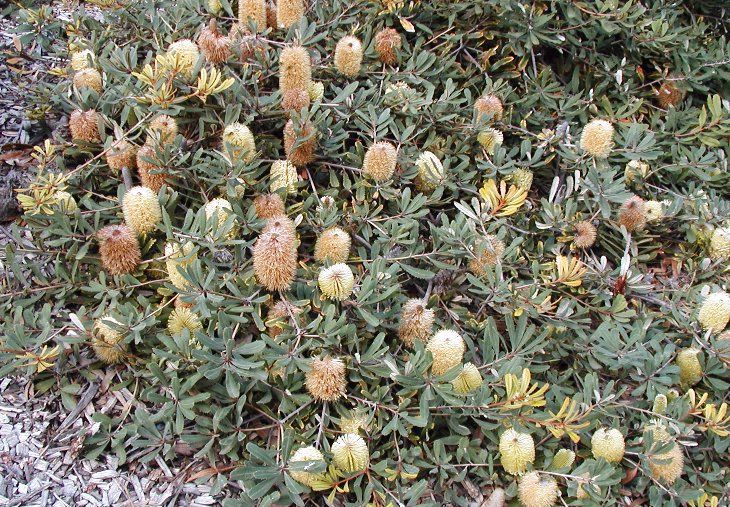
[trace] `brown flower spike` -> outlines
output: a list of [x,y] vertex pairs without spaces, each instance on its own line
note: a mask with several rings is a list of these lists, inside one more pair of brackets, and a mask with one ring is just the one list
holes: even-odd
[[386,28],[377,33],[375,37],[375,48],[381,62],[387,65],[393,65],[397,63],[398,57],[397,52],[402,48],[402,40],[400,35],[394,28]]
[[294,281],[297,265],[297,255],[295,239],[294,225],[291,220],[283,216],[279,216],[268,220],[262,232],[253,248],[253,266],[258,283],[268,290],[275,291],[288,289]]
[[253,202],[257,217],[261,219],[267,219],[285,215],[285,206],[281,197],[277,194],[265,194],[256,197]]
[[431,335],[435,316],[435,312],[427,307],[422,299],[415,298],[407,301],[402,308],[398,333],[400,340],[407,346],[411,348],[416,341],[426,342]]
[[101,115],[94,110],[84,111],[76,110],[71,113],[69,120],[69,127],[73,141],[96,142],[100,142],[99,126],[102,120]]
[[630,232],[642,229],[646,223],[646,218],[645,201],[637,196],[632,196],[624,202],[620,208],[618,218],[619,224],[622,225]]
[[285,126],[284,131],[284,146],[287,159],[296,166],[304,166],[311,162],[315,159],[315,152],[317,140],[317,133],[312,123],[308,121],[301,125],[297,125],[290,119]]
[[119,275],[133,272],[141,260],[141,253],[138,241],[136,235],[130,228],[125,225],[112,225],[102,228],[97,234],[100,244],[99,249],[103,266],[106,271],[113,275]]
[[314,359],[310,366],[310,370],[306,374],[306,387],[311,396],[319,401],[334,401],[344,395],[346,386],[346,369],[343,361],[335,358],[326,357],[322,359]]

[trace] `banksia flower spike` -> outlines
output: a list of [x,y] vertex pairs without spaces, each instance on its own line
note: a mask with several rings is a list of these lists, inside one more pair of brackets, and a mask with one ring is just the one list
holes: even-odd
[[217,28],[217,24],[215,20],[211,20],[208,26],[203,29],[200,34],[198,40],[198,45],[202,54],[207,61],[213,64],[217,64],[225,62],[231,54],[231,38],[220,34]]
[[662,394],[657,394],[654,400],[652,410],[655,414],[664,414],[666,410],[668,404],[668,400],[666,395]]
[[457,393],[466,394],[479,388],[483,381],[481,374],[476,366],[469,362],[464,365],[461,372],[452,381],[453,388]]
[[222,5],[220,1],[221,0],[207,0],[206,5],[208,10],[211,14],[216,15],[222,10]]
[[573,247],[581,249],[586,249],[592,247],[595,243],[597,236],[597,231],[594,225],[589,221],[582,221],[575,224],[574,229]]
[[104,316],[96,320],[92,332],[92,347],[98,359],[109,364],[118,363],[124,358],[126,350],[126,346],[123,342],[124,334],[113,327],[112,325],[121,326],[120,322],[113,318],[108,316]]
[[660,105],[663,109],[668,109],[671,107],[676,107],[681,101],[683,97],[682,91],[670,81],[664,81],[657,92],[657,98]]
[[314,399],[320,401],[334,401],[345,395],[346,383],[346,367],[342,360],[328,356],[322,359],[315,359],[311,362],[310,369],[305,376],[305,381],[307,390]]
[[418,189],[424,191],[432,191],[443,182],[445,175],[443,165],[436,155],[429,151],[424,151],[418,158],[416,162],[418,173],[415,182]]
[[167,51],[167,56],[177,62],[178,68],[183,76],[187,78],[191,77],[200,55],[197,44],[188,39],[182,39],[171,44]]
[[320,262],[328,261],[334,263],[341,263],[346,261],[349,256],[351,244],[351,239],[349,234],[340,227],[333,227],[326,230],[320,235],[315,244],[315,251],[314,255],[316,260]]
[[113,275],[119,275],[133,272],[139,264],[141,260],[141,253],[138,241],[135,233],[128,227],[124,225],[113,225],[104,227],[97,233],[97,237],[100,243],[99,250],[103,267],[107,271]]
[[497,147],[503,145],[504,137],[502,132],[494,128],[487,128],[479,133],[477,137],[478,142],[489,155],[494,155]]
[[327,268],[323,268],[320,272],[318,278],[318,283],[321,293],[322,299],[345,300],[352,294],[354,286],[354,276],[352,270],[347,264],[342,263],[338,263]]
[[502,240],[493,235],[486,235],[481,241],[477,247],[476,253],[477,257],[470,260],[468,266],[469,270],[478,276],[482,276],[486,273],[489,266],[494,266],[502,257],[505,250],[505,246]]
[[441,375],[462,363],[465,350],[465,343],[460,334],[452,330],[440,330],[430,338],[425,348],[431,352],[433,359],[431,370],[434,375]]
[[282,49],[279,60],[280,72],[280,90],[283,94],[289,90],[307,90],[311,82],[311,62],[309,54],[305,48],[301,46],[289,46]]
[[527,169],[523,168],[519,168],[514,171],[510,176],[509,181],[519,188],[524,190],[529,191],[532,185],[534,176],[533,172]]
[[575,461],[576,456],[575,452],[568,449],[560,449],[555,455],[551,463],[550,467],[553,469],[559,469],[564,468],[571,467]]
[[610,429],[600,428],[594,434],[591,439],[591,443],[593,456],[597,459],[602,458],[611,463],[619,463],[623,458],[625,450],[625,444],[623,434],[617,429]]
[[225,150],[229,157],[234,161],[241,160],[245,163],[249,163],[255,158],[256,152],[255,140],[251,131],[247,126],[240,123],[233,123],[225,127],[222,136]]
[[157,193],[167,181],[168,175],[160,170],[162,167],[149,160],[156,160],[156,151],[154,147],[150,145],[145,145],[136,152],[136,163],[140,179],[143,185],[148,188]]
[[698,357],[701,352],[699,349],[689,348],[680,351],[677,356],[676,363],[679,368],[680,383],[683,388],[687,388],[695,385],[702,379],[703,375],[702,367]]
[[312,81],[307,88],[308,93],[312,102],[318,101],[322,99],[324,94],[324,84],[319,81]]
[[273,193],[271,194],[266,194],[258,196],[254,199],[253,204],[257,217],[261,219],[267,219],[285,215],[285,206],[283,201],[278,194]]
[[[293,453],[288,462],[324,462],[324,457],[321,452],[314,447],[310,446],[301,448]],[[303,471],[296,471],[292,470],[288,472],[292,478],[302,484],[311,487],[318,482],[322,480],[322,474],[314,473]]]
[[283,110],[289,112],[298,112],[310,105],[310,97],[308,92],[305,89],[299,88],[297,89],[293,89],[287,90],[282,93],[282,98],[281,105]]
[[475,102],[474,107],[477,114],[477,118],[480,120],[491,121],[500,121],[503,116],[503,105],[500,99],[496,95],[488,94],[481,97]]
[[713,232],[710,241],[710,257],[714,260],[722,260],[730,258],[730,228],[716,228]]
[[74,86],[79,90],[86,88],[90,88],[98,93],[101,93],[103,85],[102,84],[102,76],[95,68],[87,68],[78,71],[74,74],[73,81]]
[[673,439],[664,426],[657,424],[653,424],[645,429],[644,434],[651,433],[654,444],[658,443],[665,444],[671,442],[675,443],[670,450],[659,454],[649,455],[647,459],[648,465],[653,478],[662,482],[668,485],[672,485],[682,474],[684,463],[684,457],[681,446]]
[[182,307],[180,308],[175,308],[171,313],[168,319],[167,328],[170,335],[174,336],[182,333],[184,329],[187,329],[193,338],[195,331],[202,329],[202,324],[199,317],[191,309]]
[[646,209],[644,200],[637,196],[632,196],[623,203],[619,210],[618,220],[620,225],[622,225],[630,232],[636,231],[641,229],[645,226],[647,218],[646,213]]
[[730,295],[725,292],[721,291],[710,294],[706,297],[701,306],[698,315],[698,319],[703,329],[710,330],[715,333],[723,331],[730,320]]
[[171,283],[179,290],[186,290],[190,284],[179,270],[184,270],[196,260],[197,255],[193,253],[193,244],[189,242],[182,245],[175,243],[167,243],[165,247],[166,265],[166,269]]
[[71,64],[72,70],[76,71],[80,71],[84,69],[88,68],[92,66],[95,59],[94,53],[90,49],[85,49],[80,51],[76,52],[71,55]]
[[142,186],[137,186],[128,190],[124,195],[122,201],[122,206],[125,222],[129,228],[138,234],[146,234],[155,230],[162,219],[162,213],[157,194],[149,188]]
[[546,474],[542,474],[533,471],[527,474],[519,481],[518,488],[518,495],[521,505],[525,507],[550,507],[556,504],[559,494],[559,490],[557,482],[552,476]]
[[416,341],[420,341],[424,342],[431,336],[435,315],[433,310],[426,308],[426,305],[422,299],[414,298],[407,301],[403,306],[399,321],[398,335],[401,341],[408,347],[412,347]]
[[238,18],[240,23],[245,26],[250,22],[253,22],[256,26],[256,32],[263,32],[267,27],[267,9],[266,0],[239,0]]
[[513,475],[522,475],[526,470],[528,464],[532,464],[535,459],[535,450],[533,438],[528,434],[519,432],[511,428],[505,431],[501,436],[499,442],[500,461],[503,466],[505,471]]
[[118,172],[125,167],[132,170],[136,167],[136,158],[137,150],[135,146],[122,138],[113,142],[106,154],[106,161],[109,167],[114,171]]
[[366,469],[369,466],[370,456],[367,444],[363,438],[355,434],[344,434],[337,438],[331,447],[331,451],[333,455],[333,462],[336,467],[343,472],[348,473],[355,473]]
[[334,56],[334,63],[339,73],[349,77],[355,77],[359,72],[361,67],[363,55],[363,50],[362,45],[359,39],[353,36],[345,36],[336,44]]
[[[232,204],[226,199],[222,198],[216,198],[206,203],[204,210],[208,221],[212,220],[214,216],[217,216],[217,225],[216,229],[220,231],[229,217],[233,214]],[[228,239],[232,239],[236,235],[237,229],[234,221],[234,224],[228,232],[226,236]]]
[[281,300],[276,303],[267,314],[266,325],[268,333],[271,338],[275,338],[281,334],[284,329],[283,324],[291,321],[292,317],[298,320],[299,315],[302,313],[302,309],[291,304],[284,300]]
[[396,169],[397,157],[397,149],[389,142],[382,141],[372,144],[365,154],[362,168],[365,175],[380,183],[386,181],[392,177]]
[[394,28],[387,28],[382,30],[375,35],[375,49],[381,62],[387,65],[394,65],[398,59],[398,53],[402,46],[402,40],[400,35]]
[[304,15],[305,9],[303,0],[277,0],[276,17],[276,23],[281,28],[288,28],[298,22]]
[[100,138],[99,127],[102,121],[101,115],[93,110],[86,111],[76,110],[71,113],[69,120],[69,127],[73,141],[96,142],[100,142]]
[[312,123],[308,121],[301,125],[295,125],[294,121],[290,119],[286,124],[284,130],[284,147],[287,158],[294,166],[305,166],[314,160],[317,141],[317,132]]
[[272,194],[282,191],[285,195],[289,193],[295,193],[297,185],[298,179],[296,168],[292,163],[287,160],[278,160],[272,163],[270,171],[270,184],[269,189]]
[[156,144],[165,145],[170,143],[174,140],[178,133],[178,128],[177,121],[172,117],[168,115],[157,115],[151,122],[149,128],[149,134],[145,144],[152,145]]
[[297,255],[293,222],[282,215],[268,220],[253,249],[253,266],[258,283],[268,290],[273,291],[288,289],[294,281],[297,265]]
[[603,159],[607,158],[610,154],[614,145],[613,140],[614,128],[608,121],[600,119],[594,119],[585,126],[581,135],[580,142],[580,147],[590,155],[596,158]]
[[664,207],[662,203],[654,200],[650,200],[645,202],[645,214],[647,222],[653,222],[659,220],[664,217]]

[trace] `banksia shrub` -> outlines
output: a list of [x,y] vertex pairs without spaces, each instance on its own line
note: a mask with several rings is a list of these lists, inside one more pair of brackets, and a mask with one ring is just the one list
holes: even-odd
[[159,192],[160,188],[167,182],[168,176],[158,164],[152,162],[156,160],[156,149],[152,146],[146,145],[137,150],[135,160],[139,176],[143,186],[149,188],[155,192]]
[[95,110],[84,111],[76,110],[71,113],[69,120],[69,127],[73,141],[96,142],[100,142],[100,137],[99,128],[102,123],[102,118]]
[[222,135],[222,139],[224,146],[226,152],[234,162],[240,160],[245,163],[249,163],[256,157],[256,149],[255,140],[252,132],[247,126],[240,123],[233,123],[225,127]]
[[197,41],[201,52],[206,60],[213,64],[219,64],[226,61],[231,54],[231,41],[230,37],[219,34],[215,20],[211,20],[208,26],[203,29],[200,34]]
[[309,54],[305,48],[301,46],[288,46],[282,49],[279,60],[279,76],[280,90],[283,94],[290,90],[307,90],[311,81],[311,62]]
[[479,276],[483,275],[487,272],[487,268],[494,265],[499,262],[503,255],[505,250],[504,242],[495,236],[488,235],[480,240],[475,252],[476,258],[470,259],[468,266],[470,271]]
[[521,505],[525,507],[549,507],[556,504],[559,493],[557,482],[552,476],[546,474],[542,474],[533,471],[527,474],[519,480],[518,489],[518,494]]
[[292,319],[297,319],[302,312],[302,309],[291,304],[284,300],[280,300],[275,304],[267,314],[266,325],[268,333],[271,338],[275,338],[283,332],[285,323],[289,323]]
[[189,39],[183,39],[175,42],[170,45],[167,51],[167,56],[179,64],[179,69],[182,75],[187,78],[191,78],[200,55],[197,45]]
[[101,74],[95,68],[88,68],[77,71],[74,75],[73,80],[74,85],[79,91],[85,88],[89,88],[99,93],[101,93],[103,87]]
[[597,236],[597,231],[594,225],[589,221],[582,221],[575,224],[574,228],[573,247],[581,249],[586,249],[592,247],[595,243]]
[[387,65],[394,65],[398,60],[398,53],[402,46],[402,40],[400,35],[394,28],[387,28],[382,30],[375,35],[375,42],[374,46],[379,58],[381,62]]
[[312,123],[308,121],[302,124],[296,124],[290,119],[286,124],[283,132],[285,152],[288,160],[295,166],[304,166],[314,161],[317,142],[317,132]]
[[698,313],[698,319],[703,329],[706,329],[716,333],[724,330],[730,320],[730,295],[723,291],[710,294],[706,297],[701,306]]
[[239,0],[238,17],[240,23],[245,26],[251,22],[253,22],[256,26],[256,32],[263,32],[267,27],[267,9],[266,0]]
[[99,243],[99,251],[104,269],[109,273],[113,275],[118,275],[132,273],[140,263],[141,259],[141,253],[138,241],[135,233],[128,227],[124,225],[112,225],[105,227],[98,231],[97,236]]
[[535,448],[533,438],[528,434],[519,432],[511,428],[505,431],[500,437],[499,444],[500,460],[505,472],[515,475],[522,475],[526,470],[528,464],[532,464],[535,459]]
[[349,433],[342,435],[336,439],[331,448],[334,464],[338,469],[347,474],[358,472],[368,468],[370,456],[367,444],[363,438],[358,435]]
[[334,64],[338,72],[348,77],[355,77],[359,72],[361,67],[363,55],[363,50],[362,45],[359,39],[353,36],[345,36],[336,44],[334,56]]
[[397,150],[391,143],[384,141],[374,143],[369,147],[365,154],[362,167],[364,175],[373,179],[377,182],[384,182],[390,179],[395,172],[397,160]]
[[695,385],[702,379],[703,375],[702,367],[698,357],[701,352],[699,349],[689,348],[680,351],[677,355],[676,363],[679,368],[680,383],[684,389]]
[[120,140],[114,141],[106,154],[106,162],[113,171],[121,171],[122,168],[127,168],[133,170],[136,166],[136,160],[137,150],[135,146],[129,142],[121,138]]
[[149,188],[141,186],[130,188],[124,195],[122,201],[122,206],[125,222],[129,228],[139,234],[146,234],[155,230],[162,220],[162,213],[157,194]]
[[398,331],[398,335],[401,341],[408,347],[412,347],[415,341],[420,341],[424,342],[432,335],[432,328],[435,318],[435,312],[427,308],[425,302],[421,299],[415,298],[409,300],[404,304],[400,315]]
[[452,384],[456,392],[462,394],[466,394],[479,388],[483,381],[481,374],[476,366],[471,363],[466,363],[457,377],[452,380]]
[[304,16],[305,10],[303,0],[277,0],[276,5],[276,21],[278,26],[282,28],[287,28],[299,22],[300,19]]
[[[289,462],[324,462],[324,457],[321,452],[312,446],[299,448],[289,459]],[[293,479],[300,483],[310,487],[322,480],[321,474],[312,473],[304,471],[289,470],[289,473]]]
[[92,347],[98,359],[105,363],[111,364],[120,362],[126,356],[126,346],[123,342],[125,335],[114,327],[122,326],[120,322],[113,318],[108,316],[103,316],[95,321],[92,333]]
[[197,256],[193,251],[194,245],[189,242],[182,244],[170,242],[165,245],[164,253],[166,258],[166,270],[170,281],[178,290],[185,290],[190,286],[190,282],[185,278],[181,271],[186,269],[196,260]]
[[599,428],[593,435],[591,439],[591,445],[593,456],[597,459],[602,458],[611,463],[618,463],[623,459],[625,448],[624,438],[621,432],[617,429],[612,428],[608,429],[604,428]]
[[174,336],[183,332],[183,330],[187,329],[193,338],[195,332],[202,329],[202,324],[198,315],[188,308],[180,308],[175,308],[171,313],[168,319],[167,328],[169,333]]
[[456,366],[461,364],[465,350],[465,343],[460,334],[452,330],[440,330],[431,337],[427,344],[426,349],[431,352],[433,359],[431,370],[434,375],[442,375]]
[[630,232],[641,230],[645,225],[647,220],[645,203],[644,200],[637,196],[632,196],[623,203],[619,210],[618,219],[619,224],[625,227]]
[[503,116],[503,105],[501,100],[496,95],[488,94],[478,98],[474,104],[474,108],[477,114],[477,118],[482,121],[500,121]]
[[282,191],[285,195],[289,193],[295,193],[297,185],[298,179],[296,168],[292,163],[287,160],[278,160],[273,162],[270,171],[270,182],[269,189],[272,194]]
[[258,283],[268,290],[273,291],[288,289],[293,282],[297,267],[297,255],[294,228],[293,222],[282,215],[268,220],[253,248],[253,266]]
[[354,286],[354,276],[352,270],[347,264],[341,263],[337,263],[320,271],[318,278],[318,283],[321,293],[322,299],[345,300],[352,294]]
[[267,219],[285,215],[285,206],[283,201],[278,194],[273,193],[271,194],[265,194],[258,196],[254,199],[253,204],[257,217],[261,219]]
[[306,374],[306,389],[313,398],[318,401],[334,401],[345,395],[346,381],[346,370],[344,362],[340,359],[328,357],[320,359],[313,359],[310,365],[310,369]]
[[333,227],[324,231],[318,238],[315,244],[315,251],[314,255],[316,260],[320,262],[328,261],[334,263],[341,263],[346,261],[349,256],[351,244],[351,239],[349,234],[340,227]]
[[304,89],[291,89],[283,92],[282,97],[282,109],[288,112],[298,112],[310,105],[310,97],[308,92]]
[[722,260],[730,258],[730,228],[718,228],[713,231],[710,240],[710,257],[715,260]]
[[594,119],[585,126],[580,138],[580,147],[591,156],[600,159],[606,159],[610,154],[614,145],[613,140],[614,128],[608,121],[600,119]]

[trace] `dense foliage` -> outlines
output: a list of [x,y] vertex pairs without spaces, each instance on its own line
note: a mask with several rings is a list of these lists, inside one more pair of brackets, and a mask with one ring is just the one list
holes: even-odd
[[[30,6],[18,13],[18,41],[25,51],[59,57],[59,65],[36,91],[34,119],[51,122],[60,115],[72,123],[36,149],[35,181],[18,196],[25,211],[2,258],[0,375],[33,375],[39,392],[54,391],[72,408],[87,383],[110,377],[109,389],[133,392],[136,402],[118,413],[96,413],[83,443],[89,456],[112,452],[124,462],[162,460],[190,462],[193,480],[208,481],[234,505],[445,505],[467,505],[481,496],[527,505],[708,504],[727,501],[729,348],[728,344],[730,227],[728,155],[730,136],[728,14],[706,2],[522,0],[457,2],[329,0],[308,5],[301,19],[292,0],[251,16],[261,2],[242,0],[243,8],[224,0],[143,1],[82,4],[67,21],[48,6]],[[301,45],[311,60],[311,78],[295,49]]]

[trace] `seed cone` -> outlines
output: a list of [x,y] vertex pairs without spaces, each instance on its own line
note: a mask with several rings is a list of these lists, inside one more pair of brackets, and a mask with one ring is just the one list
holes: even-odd
[[128,190],[123,197],[122,206],[125,221],[128,227],[138,234],[146,234],[155,230],[162,219],[162,213],[157,194],[149,188],[142,186],[137,186]]
[[398,53],[402,46],[402,40],[400,35],[394,28],[386,28],[377,33],[375,37],[375,49],[381,62],[387,65],[394,65],[398,59]]
[[84,49],[84,50],[76,52],[71,55],[71,66],[73,71],[79,71],[91,67],[95,59],[95,57],[92,51],[88,49]]
[[349,77],[355,77],[359,72],[361,67],[363,56],[363,50],[362,45],[359,39],[353,36],[344,36],[337,44],[335,48],[334,59],[335,66],[340,73]]
[[722,260],[730,258],[730,228],[716,228],[713,232],[710,241],[710,257],[714,260]]
[[266,325],[268,333],[271,338],[277,338],[284,330],[284,326],[290,324],[292,317],[299,321],[299,317],[303,310],[291,304],[284,300],[280,300],[274,305],[268,313],[266,320]]
[[277,0],[276,19],[277,25],[282,28],[288,28],[296,23],[304,16],[305,10],[303,0]]
[[177,122],[174,118],[167,115],[159,115],[151,121],[149,128],[149,134],[145,144],[152,145],[158,144],[163,145],[170,144],[174,140],[178,133],[178,127]]
[[111,323],[121,327],[121,323],[115,319],[107,315],[96,320],[92,332],[92,347],[98,359],[109,364],[118,363],[124,358],[126,350],[126,344],[122,343],[124,336],[122,332],[112,328]]
[[456,378],[452,380],[452,384],[456,392],[462,394],[466,394],[477,389],[481,386],[483,379],[477,367],[471,363],[465,363],[462,370]]
[[698,319],[703,329],[708,329],[715,333],[723,331],[730,320],[730,294],[721,291],[713,293],[706,297],[700,308],[698,315]]
[[317,240],[315,244],[315,259],[320,262],[329,261],[333,263],[341,263],[346,261],[349,256],[351,244],[351,239],[349,234],[340,227],[333,227],[324,231]]
[[320,401],[335,401],[344,395],[346,386],[346,369],[343,361],[336,358],[332,358],[328,356],[322,359],[314,359],[310,366],[310,370],[306,373],[305,377],[306,386],[307,390],[314,399]]
[[389,142],[382,141],[372,144],[365,154],[362,168],[365,175],[371,177],[377,182],[384,182],[391,178],[395,172],[397,160],[397,149]]
[[202,329],[202,324],[198,315],[188,308],[176,308],[171,313],[168,319],[168,323],[167,328],[170,335],[176,335],[182,333],[183,329],[187,329],[193,338],[195,331]]
[[76,110],[71,113],[69,120],[69,127],[73,141],[96,142],[100,142],[100,138],[99,127],[102,123],[102,119],[100,114],[93,110],[86,111]]
[[698,357],[701,352],[699,349],[689,348],[679,352],[676,359],[676,363],[679,368],[680,382],[681,386],[686,389],[687,388],[695,385],[702,379],[703,375],[702,367]]
[[589,221],[582,221],[575,224],[574,229],[574,234],[573,245],[577,248],[584,249],[592,247],[595,243],[597,236],[597,231],[594,225]]
[[293,222],[282,215],[268,220],[262,232],[253,248],[253,266],[258,283],[268,290],[275,291],[288,289],[294,281],[297,265],[297,255]]
[[317,141],[317,133],[312,123],[308,121],[302,125],[297,125],[290,119],[286,124],[284,130],[284,146],[287,159],[296,166],[302,166],[306,165],[314,160]]
[[623,435],[619,430],[611,428],[611,429],[600,428],[593,435],[591,441],[593,456],[597,459],[602,458],[611,463],[619,463],[623,458],[625,450],[625,444]]
[[642,229],[645,225],[647,220],[646,213],[646,209],[644,200],[637,196],[632,196],[623,203],[619,211],[618,220],[620,225],[623,225],[627,230],[631,232]]
[[256,211],[256,215],[261,219],[267,219],[285,215],[285,208],[284,203],[279,195],[273,193],[271,194],[266,194],[258,196],[254,199],[253,204]]
[[285,195],[289,193],[296,193],[296,190],[298,179],[296,168],[292,163],[287,160],[278,160],[272,163],[270,171],[270,192],[273,194],[282,191]]
[[241,160],[246,163],[250,163],[255,158],[256,152],[255,140],[251,131],[247,126],[240,123],[234,123],[225,127],[222,137],[225,151],[233,161]]
[[113,275],[119,275],[133,272],[141,261],[141,253],[138,241],[134,232],[128,227],[124,225],[114,225],[104,227],[97,233],[97,237],[100,243],[99,250],[103,267],[108,272]]
[[215,20],[211,20],[208,26],[203,29],[200,34],[198,40],[198,45],[202,54],[207,61],[213,64],[218,64],[226,61],[231,54],[231,41],[230,37],[222,35],[218,31]]
[[82,90],[84,88],[89,88],[99,93],[101,93],[103,87],[101,74],[95,68],[86,68],[75,72],[73,79],[73,84],[78,90]]
[[589,154],[599,159],[607,158],[610,154],[613,148],[613,142],[614,128],[608,121],[599,119],[594,119],[585,126],[581,135],[580,142],[581,148]]
[[281,105],[283,110],[289,112],[298,112],[310,105],[310,97],[306,89],[299,89],[294,89],[283,91]]
[[[233,209],[231,204],[227,199],[221,198],[216,198],[206,203],[204,208],[206,217],[209,221],[213,219],[214,216],[217,216],[217,225],[216,229],[220,231],[229,217],[233,214]],[[237,228],[234,221],[234,224],[228,232],[226,236],[228,239],[232,239],[237,234]]]
[[163,172],[159,172],[162,167],[148,160],[156,160],[156,151],[154,147],[149,145],[145,145],[137,151],[136,158],[136,163],[139,176],[143,185],[148,188],[157,193],[167,181],[168,175]]
[[[324,457],[320,451],[310,445],[309,447],[299,448],[289,459],[290,462],[298,462],[319,461],[324,462]],[[293,479],[300,483],[310,487],[320,480],[321,480],[321,474],[313,473],[302,471],[293,471],[292,469],[289,473]]]
[[545,474],[541,474],[533,471],[525,475],[520,481],[518,487],[518,494],[521,505],[525,507],[550,507],[556,504],[559,492],[557,483],[553,477]]
[[135,146],[122,138],[113,142],[106,155],[106,159],[107,163],[112,170],[118,172],[125,167],[132,170],[136,167],[136,158],[137,150]]
[[441,375],[462,363],[465,350],[465,344],[463,338],[456,331],[450,330],[440,330],[430,338],[425,348],[431,352],[433,359],[431,370],[434,375]]
[[354,286],[354,276],[350,267],[343,263],[338,263],[326,268],[322,269],[318,277],[318,283],[321,293],[322,299],[346,300],[352,294]]
[[477,99],[474,105],[474,108],[477,113],[477,118],[481,120],[490,121],[500,121],[503,116],[503,105],[500,99],[496,95],[488,94]]
[[194,246],[190,241],[182,245],[175,243],[167,243],[165,247],[166,265],[167,272],[171,283],[179,290],[186,290],[190,284],[187,279],[181,274],[180,270],[184,270],[194,262],[197,258],[197,254],[192,253]]
[[505,471],[513,475],[522,475],[526,471],[527,465],[533,463],[535,459],[535,453],[534,440],[529,434],[517,432],[515,429],[510,428],[501,435],[499,443],[499,451],[501,455],[500,459]]
[[436,155],[429,151],[425,151],[417,158],[416,165],[418,170],[418,174],[415,181],[417,188],[422,191],[433,191],[437,186],[443,182],[444,178],[444,169],[442,164]]
[[295,89],[300,90],[302,89],[307,90],[311,80],[311,62],[309,54],[305,48],[301,46],[288,46],[281,51],[279,62],[280,70],[280,89],[283,95],[286,91]]
[[665,81],[661,86],[657,92],[657,98],[660,105],[663,109],[668,109],[671,107],[676,107],[681,101],[683,97],[682,91],[670,81]]
[[175,58],[179,62],[181,74],[186,77],[190,78],[200,55],[197,44],[188,39],[182,39],[171,44],[168,48],[167,53],[168,57]]
[[401,313],[398,331],[399,338],[407,347],[412,347],[415,341],[420,341],[425,342],[431,334],[435,316],[435,312],[427,308],[422,299],[414,298],[407,301],[403,306]]
[[346,473],[353,473],[361,471],[367,468],[369,463],[370,457],[368,448],[364,439],[358,435],[349,433],[342,435],[336,439],[331,448],[334,465],[340,470]]
[[484,275],[487,271],[487,267],[495,265],[502,257],[505,250],[505,246],[502,240],[492,235],[486,235],[481,241],[476,250],[477,258],[470,259],[468,266],[470,271],[479,276]]
[[266,0],[239,0],[238,18],[240,23],[245,26],[250,22],[255,23],[257,32],[263,32],[267,27],[267,17]]

